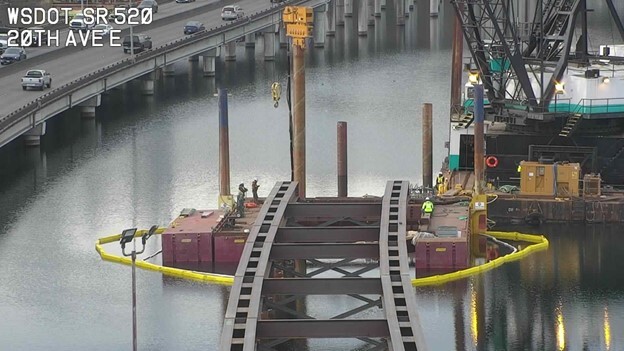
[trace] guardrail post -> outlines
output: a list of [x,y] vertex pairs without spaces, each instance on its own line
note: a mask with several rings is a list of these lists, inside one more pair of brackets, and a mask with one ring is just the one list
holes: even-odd
[[225,44],[225,61],[235,61],[236,59],[236,41],[232,41]]
[[29,130],[23,134],[24,138],[24,144],[27,146],[40,146],[41,136],[45,135],[46,129],[46,122],[42,122],[41,124],[37,125]]

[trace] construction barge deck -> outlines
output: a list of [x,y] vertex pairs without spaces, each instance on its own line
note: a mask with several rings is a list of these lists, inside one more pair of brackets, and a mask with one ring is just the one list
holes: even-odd
[[[216,272],[226,274],[234,274],[239,261],[248,235],[258,215],[262,200],[259,206],[245,209],[244,216],[239,216],[236,211],[184,209],[162,234],[162,254],[164,266],[207,272]],[[470,210],[467,201],[449,199],[437,203],[433,215],[429,218],[423,218],[421,213],[422,199],[410,199],[407,210],[408,250],[411,264],[418,270],[456,270],[470,267]],[[341,226],[347,228],[361,224],[378,225],[379,216],[354,216],[337,222],[325,223],[326,219],[312,216],[305,219],[304,224],[331,227]],[[356,204],[361,203],[381,203],[381,198],[372,197],[360,198],[318,198],[306,199],[305,204],[328,203]],[[364,228],[361,233],[363,242],[368,240]],[[485,248],[485,238],[480,238],[483,248]]]

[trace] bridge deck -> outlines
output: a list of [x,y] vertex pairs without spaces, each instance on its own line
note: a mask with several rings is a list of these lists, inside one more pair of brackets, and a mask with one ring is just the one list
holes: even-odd
[[[230,295],[222,332],[220,350],[268,350],[294,339],[323,338],[355,338],[370,344],[377,350],[425,350],[424,340],[416,312],[416,304],[408,268],[406,240],[408,181],[390,181],[383,198],[344,202],[317,201],[297,202],[296,182],[278,182],[267,198],[247,240]],[[362,304],[328,319],[318,319],[309,314],[307,295],[346,295],[359,300]],[[383,308],[382,317],[363,319],[354,316],[375,307]],[[364,259],[354,272],[348,270],[356,259]],[[337,272],[343,277],[335,277]]]

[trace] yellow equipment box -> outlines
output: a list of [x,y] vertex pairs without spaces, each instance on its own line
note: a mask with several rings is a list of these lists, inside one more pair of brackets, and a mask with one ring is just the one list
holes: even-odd
[[577,163],[563,163],[545,164],[537,162],[522,161],[520,164],[521,168],[521,173],[520,194],[525,195],[551,195],[557,197],[579,196],[579,181],[580,165]]

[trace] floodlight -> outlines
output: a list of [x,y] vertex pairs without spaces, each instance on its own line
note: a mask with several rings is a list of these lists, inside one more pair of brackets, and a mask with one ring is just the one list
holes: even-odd
[[155,233],[158,228],[158,225],[153,225],[145,235],[143,235],[142,240],[144,246],[146,242],[154,233]]
[[470,83],[475,84],[477,84],[479,79],[479,74],[476,72],[471,72],[468,78]]
[[133,240],[137,230],[137,228],[133,228],[131,229],[127,229],[123,231],[121,237],[120,242],[123,248],[125,245],[125,244],[130,242]]

